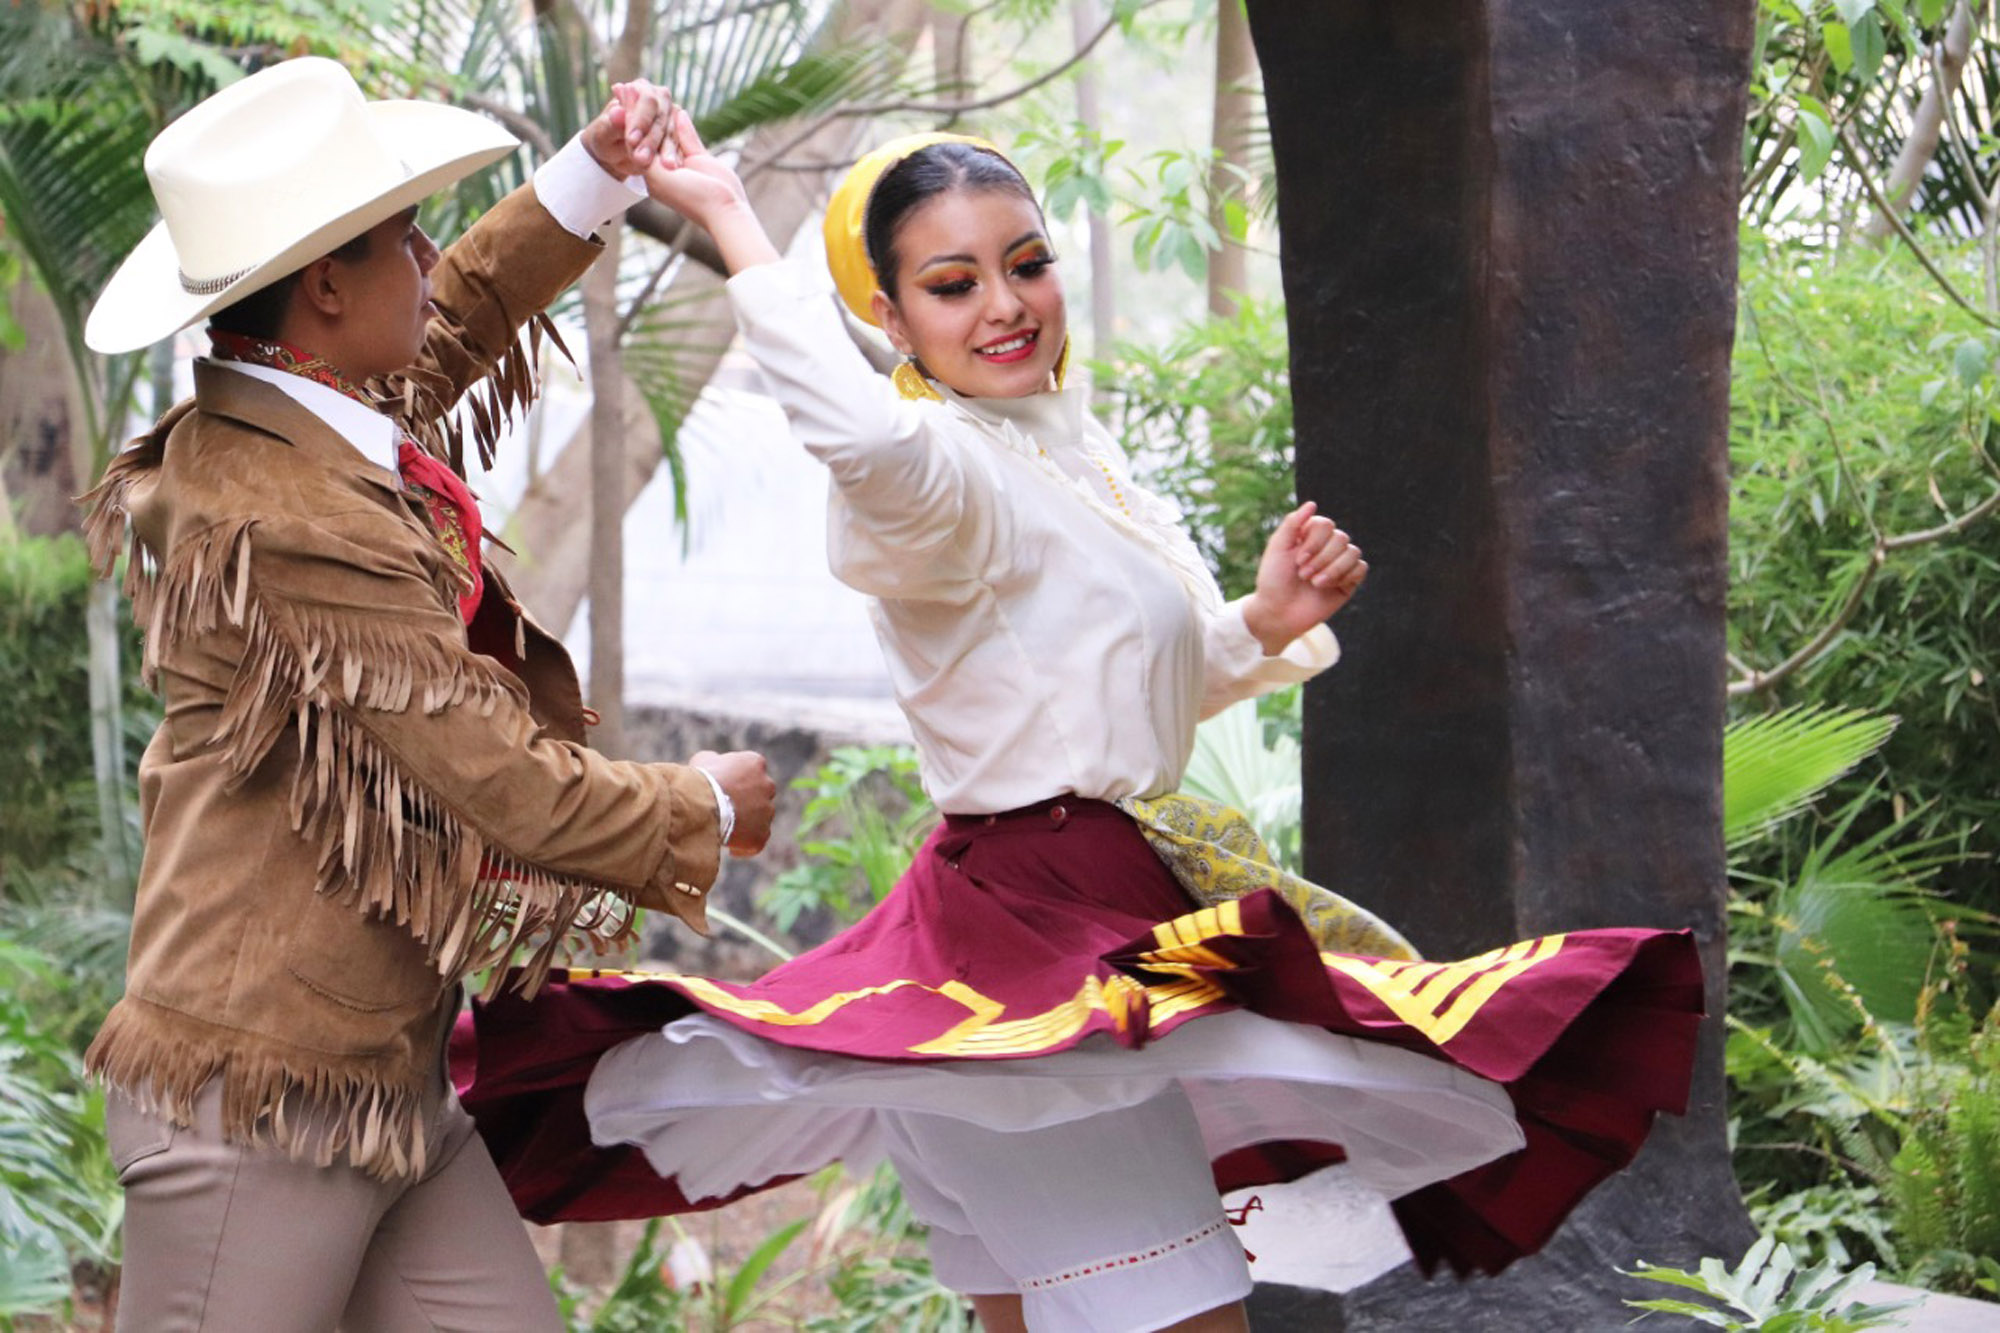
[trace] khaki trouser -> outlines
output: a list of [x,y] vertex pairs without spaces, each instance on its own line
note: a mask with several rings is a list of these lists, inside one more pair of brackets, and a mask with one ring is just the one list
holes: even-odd
[[455,1096],[440,1086],[429,1120],[430,1162],[419,1180],[379,1181],[340,1163],[321,1169],[271,1147],[225,1143],[220,1131],[220,1081],[212,1081],[196,1101],[194,1124],[184,1129],[144,1113],[114,1091],[107,1100],[108,1142],[126,1194],[124,1263],[117,1323],[120,1333],[412,1333],[549,1333],[564,1328],[544,1272],[487,1150]]

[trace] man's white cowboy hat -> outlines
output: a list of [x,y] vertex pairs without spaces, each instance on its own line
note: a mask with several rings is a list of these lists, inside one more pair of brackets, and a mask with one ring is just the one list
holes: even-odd
[[460,109],[418,101],[366,101],[346,68],[326,58],[304,57],[269,67],[215,93],[164,129],[148,147],[144,165],[163,218],[125,261],[102,292],[86,324],[88,346],[107,355],[145,347],[303,267],[390,217],[515,150],[519,141],[492,120]]

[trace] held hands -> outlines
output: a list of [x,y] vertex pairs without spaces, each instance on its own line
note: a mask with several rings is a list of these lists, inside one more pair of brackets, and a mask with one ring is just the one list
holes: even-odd
[[1316,515],[1316,503],[1308,501],[1286,515],[1270,538],[1259,564],[1255,590],[1244,604],[1245,623],[1269,656],[1281,652],[1287,644],[1342,608],[1364,581],[1368,567],[1358,546],[1329,519]]
[[734,806],[735,823],[727,848],[734,856],[754,856],[763,849],[769,838],[775,810],[776,784],[768,774],[764,758],[755,752],[732,752],[723,754],[703,750],[691,757],[688,764],[704,770],[714,777]]
[[671,149],[657,158],[645,175],[650,196],[711,233],[731,274],[780,258],[750,208],[744,184],[736,172],[707,151],[684,108],[674,107],[670,111]]
[[665,90],[644,80],[614,84],[610,103],[582,132],[583,146],[607,173],[621,180],[641,174],[661,158],[673,153],[669,141],[673,103]]

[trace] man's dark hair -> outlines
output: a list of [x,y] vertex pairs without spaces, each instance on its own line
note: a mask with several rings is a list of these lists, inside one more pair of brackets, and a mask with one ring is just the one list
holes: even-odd
[[[277,337],[304,266],[210,315],[208,322],[213,327],[249,338],[272,339]],[[350,263],[365,260],[369,252],[369,231],[365,231],[329,252],[330,256]]]
[[880,288],[893,301],[897,298],[896,273],[899,261],[894,248],[895,234],[910,214],[929,200],[954,189],[989,190],[1013,193],[1035,204],[1033,191],[1017,169],[997,152],[974,145],[949,141],[922,147],[885,171],[870,193],[864,213],[863,240]]

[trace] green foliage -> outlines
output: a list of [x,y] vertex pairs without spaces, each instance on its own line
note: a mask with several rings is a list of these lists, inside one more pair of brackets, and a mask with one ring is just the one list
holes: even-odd
[[1844,1273],[1831,1263],[1800,1270],[1790,1249],[1767,1236],[1759,1239],[1733,1271],[1714,1258],[1704,1259],[1695,1273],[1644,1264],[1627,1275],[1685,1289],[1707,1297],[1710,1304],[1679,1299],[1627,1300],[1626,1304],[1650,1313],[1672,1313],[1729,1331],[1759,1330],[1763,1333],[1847,1333],[1870,1328],[1901,1325],[1905,1322],[1892,1316],[1917,1304],[1915,1300],[1869,1305],[1845,1299],[1856,1288],[1872,1279],[1875,1269],[1869,1264]]
[[828,912],[842,925],[856,920],[886,895],[910,863],[937,816],[919,782],[916,755],[905,747],[848,747],[837,748],[823,767],[794,781],[793,787],[811,793],[799,825],[800,846],[808,860],[776,878],[759,901],[781,930],[789,931],[806,912]]
[[664,1219],[650,1219],[611,1289],[597,1302],[595,1310],[585,1313],[590,1294],[572,1283],[560,1267],[550,1269],[549,1280],[565,1323],[572,1333],[649,1333],[653,1330],[686,1327],[687,1296],[668,1279],[668,1252],[659,1244]]
[[[1892,160],[1907,124],[1890,112],[1895,93],[1931,75],[1932,53],[1951,0],[1763,0],[1759,7],[1744,150],[1748,180],[1744,204],[1746,215],[1765,220],[1817,206],[1828,196],[1842,202],[1861,193],[1855,164],[1836,153],[1836,126],[1842,126],[1865,146],[1875,164]],[[1963,167],[1954,154],[1938,154],[1939,180],[1926,183],[1924,205],[1942,210],[1964,199]],[[1971,124],[1979,126],[1982,101],[1966,97]],[[1819,195],[1797,188],[1815,181],[1822,187]]]
[[1881,747],[1895,727],[1896,720],[1855,711],[1807,707],[1756,715],[1730,723],[1725,732],[1723,765],[1723,832],[1725,843],[1734,846],[1759,835],[1804,808],[1827,787]]
[[[2000,1207],[2000,1192],[1990,1193],[1986,1107],[2000,1108],[1988,1085],[1967,1075],[1979,1046],[1966,1013],[1968,952],[1949,925],[1940,933],[1920,879],[1939,862],[1938,841],[1909,838],[1910,820],[1891,819],[1871,834],[1855,832],[1864,812],[1883,803],[1867,791],[1813,831],[1796,861],[1782,856],[1776,874],[1747,874],[1741,860],[1777,838],[1777,821],[1800,811],[1815,795],[1887,740],[1891,720],[1839,710],[1793,710],[1734,723],[1725,736],[1725,808],[1737,855],[1731,904],[1732,1015],[1727,1060],[1733,1088],[1738,1169],[1766,1233],[1820,1259],[1823,1275],[1844,1267],[1858,1250],[1886,1261],[1979,1253],[1989,1206]],[[1980,1273],[1964,1264],[1930,1280],[1973,1288]]]
[[1063,120],[1044,126],[1032,126],[1014,137],[1009,151],[1039,185],[1043,208],[1050,217],[1067,222],[1080,210],[1108,214],[1114,205],[1114,188],[1110,164],[1126,145],[1124,140],[1107,138],[1077,120]]
[[[1210,171],[1215,161],[1212,150],[1159,150],[1147,155],[1144,167],[1129,169],[1125,222],[1134,225],[1132,251],[1139,268],[1156,270],[1177,266],[1190,278],[1198,282],[1206,278],[1209,253],[1220,248],[1225,238],[1211,219]],[[1230,217],[1229,239],[1241,240],[1247,229],[1247,213],[1239,203]],[[1245,181],[1254,188],[1255,182],[1244,176]]]
[[1994,1261],[2000,1260],[2000,1010],[1990,1011],[1974,1026],[1960,1008],[1926,1024],[1925,1060],[1913,1069],[1901,1144],[1889,1164],[1888,1184],[1898,1233],[1906,1252],[1918,1257],[1917,1274],[1925,1285],[1976,1293],[1997,1274]]
[[1245,814],[1274,854],[1280,866],[1299,874],[1302,821],[1302,778],[1300,745],[1295,737],[1281,732],[1269,738],[1255,704],[1247,702],[1232,706],[1198,725],[1193,751],[1182,782],[1182,790],[1223,803]]
[[920,1248],[927,1230],[911,1214],[892,1169],[882,1165],[870,1178],[833,1199],[822,1219],[827,1244],[838,1256],[827,1278],[828,1291],[838,1305],[838,1314],[815,1317],[805,1324],[808,1333],[871,1333],[888,1328],[907,1333],[940,1333],[967,1328],[968,1309],[962,1298],[938,1282]]
[[[649,1333],[670,1328],[696,1333],[720,1333],[752,1327],[802,1328],[812,1333],[871,1333],[882,1328],[911,1333],[944,1333],[966,1327],[965,1302],[938,1283],[921,1251],[926,1229],[911,1216],[894,1172],[885,1165],[859,1182],[835,1165],[817,1177],[821,1200],[818,1214],[785,1221],[763,1236],[735,1267],[713,1268],[709,1252],[681,1218],[650,1221],[611,1289],[597,1297],[577,1288],[558,1270],[550,1280],[572,1333]],[[806,1316],[801,1307],[809,1284],[820,1284],[837,1305],[837,1313]]]
[[1843,1270],[1856,1264],[1858,1254],[1873,1253],[1894,1264],[1897,1252],[1887,1207],[1877,1188],[1844,1178],[1775,1196],[1768,1183],[1745,1194],[1745,1201],[1757,1230],[1790,1247],[1795,1255],[1820,1257]]
[[0,234],[0,353],[18,353],[26,347],[26,331],[14,314],[10,297],[24,277],[26,272],[20,256],[7,244],[4,234]]
[[[90,792],[92,769],[88,716],[87,647],[84,614],[92,577],[82,541],[66,536],[0,541],[0,806],[7,814],[0,826],[0,896],[18,889],[22,875],[84,854],[96,832]],[[126,695],[137,724],[150,731],[149,697],[135,679],[128,679]],[[137,663],[138,634],[126,629],[121,657],[129,668]]]
[[[1880,753],[1880,763],[1834,789],[1848,800],[1879,779],[1888,798],[1863,823],[1873,827],[1916,810],[1920,835],[1947,835],[1969,858],[1937,881],[1947,895],[1986,911],[2000,906],[1985,860],[2000,850],[2000,706],[1991,679],[2000,666],[2000,621],[1988,614],[1991,586],[2000,569],[2000,528],[1984,509],[2000,494],[2000,468],[1992,457],[1996,384],[1990,369],[1970,384],[1954,368],[1963,342],[1984,337],[1979,325],[1944,302],[1929,279],[1902,253],[1837,264],[1803,246],[1747,239],[1733,393],[1729,647],[1740,674],[1772,670],[1818,642],[1825,650],[1759,693],[1762,703],[1823,703],[1898,714],[1902,721]],[[1766,853],[1772,861],[1796,856],[1810,829],[1795,823]]]
[[1181,507],[1195,541],[1231,598],[1249,593],[1270,527],[1293,504],[1293,444],[1288,342],[1282,304],[1246,298],[1235,315],[1192,323],[1159,346],[1122,345],[1103,371],[1104,382],[1119,386],[1112,433],[1127,444],[1147,485]]
[[85,1089],[76,1052],[44,1025],[37,998],[59,984],[59,970],[46,957],[0,938],[0,1327],[16,1315],[60,1309],[69,1299],[72,1264],[115,1259],[121,1199],[103,1140],[102,1094]]
[[[1772,1032],[1732,1019],[1726,1063],[1739,1100],[1758,1107],[1756,1123],[1739,1122],[1739,1164],[1773,1151],[1805,1149],[1803,1160],[1834,1168],[1811,1187],[1822,1202],[1842,1195],[1876,1216],[1795,1226],[1796,1241],[1844,1263],[1850,1249],[1869,1249],[1914,1284],[1972,1295],[2000,1296],[1993,1259],[2000,1254],[2000,1017],[2000,1011],[1973,1012],[1966,1007],[1974,979],[1969,951],[1947,931],[1949,962],[1934,971],[1912,1026],[1868,1022],[1859,1037],[1821,1059],[1774,1040]],[[1800,1221],[1808,1210],[1795,1206],[1781,1211]]]
[[[1794,1037],[1807,1050],[1824,1053],[1870,1014],[1905,1023],[1912,1021],[1935,933],[1920,877],[1939,862],[1933,842],[1907,841],[1902,821],[1892,821],[1868,837],[1853,838],[1854,825],[1879,802],[1868,792],[1855,799],[1778,874],[1759,874],[1735,867],[1732,962],[1766,968],[1790,1017]],[[1725,731],[1723,771],[1724,839],[1738,850],[1767,835],[1885,743],[1896,720],[1851,710],[1803,707],[1737,720]],[[1759,990],[1755,983],[1737,1002],[1738,1013],[1757,1013]]]
[[[560,1307],[574,1333],[652,1333],[667,1328],[719,1333],[767,1322],[786,1292],[798,1283],[799,1275],[766,1284],[765,1279],[774,1264],[803,1232],[810,1219],[791,1221],[764,1238],[733,1272],[707,1273],[684,1286],[675,1283],[672,1272],[675,1249],[699,1248],[678,1219],[651,1219],[613,1286],[584,1319],[585,1295],[572,1287],[559,1271],[550,1276]],[[663,1235],[673,1237],[663,1245]]]

